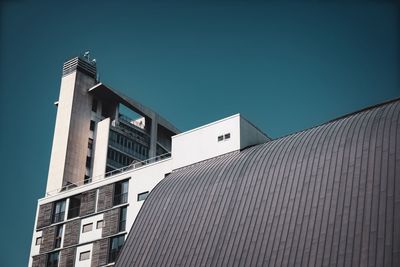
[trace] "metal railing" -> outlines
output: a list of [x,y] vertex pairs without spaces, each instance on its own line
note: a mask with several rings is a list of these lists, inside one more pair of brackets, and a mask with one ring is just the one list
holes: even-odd
[[83,180],[78,183],[72,183],[61,188],[47,192],[45,196],[50,196],[65,191],[87,184],[89,184],[93,182],[98,182],[115,175],[119,174],[139,168],[145,166],[149,164],[155,163],[164,159],[170,158],[171,157],[171,153],[167,153],[142,161],[136,162],[124,167],[111,171],[107,172],[103,175],[100,175],[92,177],[88,179]]

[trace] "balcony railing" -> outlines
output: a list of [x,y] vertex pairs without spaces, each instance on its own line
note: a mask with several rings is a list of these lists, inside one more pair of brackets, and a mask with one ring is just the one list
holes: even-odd
[[109,177],[129,171],[142,167],[149,164],[155,163],[157,162],[171,157],[171,153],[166,153],[143,161],[137,162],[121,168],[108,172],[103,175],[99,175],[85,180],[78,183],[70,184],[61,188],[47,192],[46,195],[49,196],[54,195],[63,191],[65,191],[90,183],[94,181],[96,182],[101,181]]

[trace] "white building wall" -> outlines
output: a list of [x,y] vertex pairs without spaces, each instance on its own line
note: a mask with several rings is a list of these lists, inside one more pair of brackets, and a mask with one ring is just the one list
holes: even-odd
[[105,174],[107,160],[108,144],[109,138],[110,122],[110,118],[106,118],[97,124],[96,137],[94,143],[94,151],[93,170],[92,174],[93,180],[100,178]]
[[[42,237],[42,231],[37,231],[39,232],[34,232],[32,241],[31,250],[31,255],[38,255],[40,250],[40,244],[36,245],[36,239],[40,237]],[[30,260],[31,262],[31,259]]]
[[137,201],[138,194],[148,191],[151,191],[166,175],[172,171],[172,159],[167,159],[154,164],[145,166],[136,171],[132,173],[129,183],[128,202],[129,204],[127,212],[127,220],[126,229],[129,231],[144,201]]
[[[101,239],[102,235],[102,228],[97,229],[97,222],[103,220],[103,213],[93,216],[82,219],[80,228],[80,232],[79,243],[82,243],[91,242],[98,239]],[[83,226],[92,223],[92,230],[88,232],[83,233]]]
[[[176,169],[220,155],[240,149],[240,115],[237,114],[192,130],[176,135],[172,137],[172,147],[173,169]],[[218,141],[218,136],[224,135],[226,134],[230,134],[230,138],[222,141]]]
[[76,71],[66,76],[63,77],[61,81],[60,91],[54,133],[51,156],[47,184],[46,192],[56,190],[62,187],[63,175],[64,174],[65,160],[67,151],[69,130],[70,126],[72,110],[73,98],[75,90],[74,89],[76,77]]

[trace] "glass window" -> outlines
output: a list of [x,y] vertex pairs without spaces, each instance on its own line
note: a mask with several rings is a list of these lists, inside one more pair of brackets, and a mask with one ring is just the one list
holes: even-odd
[[73,196],[70,198],[69,205],[68,214],[67,218],[70,219],[74,218],[79,216],[80,212],[81,199],[81,195],[75,195],[77,196]]
[[41,245],[42,243],[42,237],[37,237],[36,240],[35,245]]
[[91,149],[93,148],[93,140],[94,139],[90,138],[88,140],[88,148]]
[[64,220],[65,210],[65,205],[66,201],[64,200],[60,200],[55,203],[53,211],[52,223],[55,223],[60,222]]
[[144,201],[147,197],[149,193],[149,191],[145,191],[147,192],[143,192],[139,194],[138,193],[137,200],[138,201]]
[[224,135],[224,139],[226,140],[230,138],[230,133],[228,133]]
[[223,140],[223,135],[219,136],[218,137],[218,142]]
[[127,211],[127,207],[124,207],[120,209],[119,227],[119,229],[120,233],[121,232],[126,230],[126,223]]
[[98,221],[97,220],[96,228],[99,229],[103,228],[104,224],[104,221],[102,220]]
[[111,238],[109,249],[108,259],[108,263],[110,263],[115,262],[121,249],[124,242],[124,235],[120,235],[122,236],[119,236]]
[[128,181],[126,180],[124,181],[118,182],[115,184],[114,193],[114,197],[113,202],[114,206],[117,205],[122,204],[127,202],[128,194]]
[[82,233],[86,233],[87,232],[92,231],[93,225],[93,223],[89,223],[84,225],[83,225],[82,229]]
[[56,233],[55,237],[54,248],[60,248],[61,246],[62,237],[63,229],[63,225],[58,225],[56,229]]
[[79,261],[82,261],[90,259],[90,251],[84,251],[86,252],[81,252],[79,257]]
[[95,130],[95,121],[91,120],[90,123],[90,130],[93,131]]
[[87,156],[86,161],[86,167],[89,168],[91,167],[91,159],[93,159],[89,156]]
[[46,266],[49,267],[56,267],[58,266],[59,258],[59,251],[51,253],[50,253],[47,258],[47,262]]

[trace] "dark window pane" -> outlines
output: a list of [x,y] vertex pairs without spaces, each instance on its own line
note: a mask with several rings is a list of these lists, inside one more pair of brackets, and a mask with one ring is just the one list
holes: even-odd
[[54,245],[54,248],[59,248],[61,247],[61,243],[63,230],[63,225],[58,225],[56,229],[56,233]]
[[120,236],[119,236],[111,238],[108,257],[108,262],[110,263],[115,262],[121,249],[124,242],[124,235]]
[[50,253],[47,258],[47,262],[46,266],[49,267],[56,267],[58,266],[59,258],[59,253],[58,251],[56,252]]
[[113,204],[116,205],[122,204],[127,202],[128,194],[128,181],[124,180],[126,181],[117,182],[115,185],[114,194]]
[[138,194],[137,201],[142,201],[146,199],[149,193],[149,191],[148,191]]
[[65,200],[60,200],[62,201],[57,201],[54,206],[52,221],[52,223],[55,223],[60,222],[64,220],[65,210]]
[[87,155],[86,163],[86,167],[89,168],[91,167],[91,160],[92,158],[88,156]]
[[75,195],[77,196],[72,196],[70,199],[69,207],[68,212],[68,219],[74,218],[79,216],[80,211],[81,199],[81,195]]
[[90,122],[90,130],[93,131],[95,130],[95,123],[92,119]]
[[88,140],[88,148],[91,149],[93,148],[93,140],[94,139],[90,138]]
[[126,223],[127,211],[127,207],[124,207],[120,209],[120,216],[119,227],[119,231],[121,232],[126,230]]
[[96,99],[93,99],[92,104],[92,110],[93,112],[97,112],[97,107],[98,103]]

